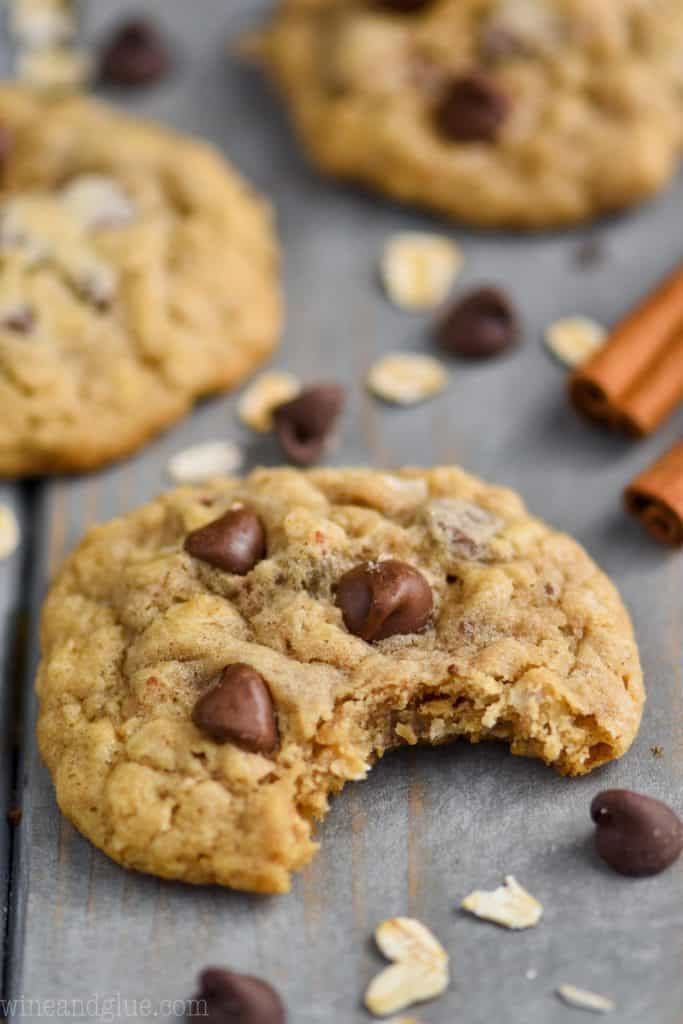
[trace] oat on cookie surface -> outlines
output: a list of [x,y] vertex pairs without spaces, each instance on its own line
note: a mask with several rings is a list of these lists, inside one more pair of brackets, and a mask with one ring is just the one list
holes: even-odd
[[290,874],[314,855],[313,822],[327,811],[329,797],[350,780],[361,780],[384,751],[409,741],[436,744],[458,737],[507,740],[513,753],[541,758],[564,774],[581,774],[625,752],[637,732],[645,694],[631,623],[614,587],[576,543],[530,516],[518,496],[447,467],[392,473],[361,469],[266,469],[204,486],[173,491],[120,520],[92,530],[65,564],[48,597],[42,620],[43,659],[38,676],[40,749],[54,780],[60,808],[84,834],[122,864],[158,875],[268,892],[287,891]]
[[542,227],[579,221],[633,203],[656,190],[671,177],[682,142],[683,8],[679,1],[596,0],[424,0],[407,4],[362,0],[282,0],[260,45],[261,55],[283,94],[300,137],[313,160],[326,171],[374,186],[400,199],[432,206],[454,217],[479,224]]
[[280,326],[277,256],[267,209],[210,146],[124,115],[84,97],[48,103],[10,86],[0,88],[0,123],[8,138],[0,198],[0,404],[4,413],[0,443],[0,476],[89,468],[129,452],[187,411],[197,396],[238,383],[274,349]]

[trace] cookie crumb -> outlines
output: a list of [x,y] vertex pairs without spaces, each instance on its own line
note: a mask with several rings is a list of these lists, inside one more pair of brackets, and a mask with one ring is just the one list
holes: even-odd
[[379,360],[370,368],[366,380],[368,388],[372,393],[386,401],[396,404],[409,405],[421,402],[441,392],[447,386],[448,376],[442,364],[434,358],[417,354],[390,353]]
[[402,309],[415,310],[432,309],[439,305],[446,297],[463,264],[463,255],[458,245],[445,236],[416,232],[402,232],[391,237],[385,245],[381,263],[381,275],[387,295],[395,305]]
[[239,469],[243,460],[242,451],[232,442],[214,441],[193,446],[176,453],[169,461],[167,467],[168,476],[177,484],[201,484],[212,478],[232,473]]
[[272,371],[264,373],[257,377],[240,398],[237,411],[239,419],[247,426],[256,431],[265,433],[273,428],[273,412],[276,407],[296,397],[301,392],[301,383],[294,375],[284,371]]
[[574,261],[577,267],[581,269],[588,269],[601,263],[604,259],[604,249],[602,243],[598,237],[588,237],[580,242],[575,251]]
[[599,349],[605,343],[607,332],[603,326],[590,318],[579,315],[559,319],[548,326],[545,333],[545,341],[548,348],[556,358],[566,365],[573,368],[581,364]]
[[403,723],[399,722],[395,728],[395,733],[412,747],[418,744],[418,737],[411,725],[408,723]]
[[650,748],[652,756],[658,759],[662,758],[664,754],[664,750],[662,746],[658,745],[654,745]]
[[383,1016],[400,1011],[415,1003],[432,999],[444,992],[449,982],[448,954],[429,930],[417,920],[405,917],[389,918],[381,923],[375,931],[376,942],[384,956],[394,962],[377,975],[366,991],[365,1004],[368,1010],[376,1016]]
[[612,999],[590,991],[581,989],[571,984],[565,984],[558,987],[557,994],[561,1000],[572,1007],[596,1013],[607,1014],[613,1012],[616,1008],[616,1004]]
[[478,917],[514,930],[529,928],[535,926],[540,921],[543,910],[542,904],[523,888],[512,875],[507,875],[503,885],[492,891],[476,890],[466,897],[461,904],[462,908]]
[[9,506],[5,505],[0,505],[0,559],[7,558],[17,549],[20,541],[20,531],[18,522],[15,514]]

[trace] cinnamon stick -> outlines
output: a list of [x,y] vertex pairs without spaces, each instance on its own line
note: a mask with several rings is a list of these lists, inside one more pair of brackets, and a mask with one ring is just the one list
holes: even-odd
[[624,497],[627,510],[640,521],[651,534],[659,541],[670,545],[683,545],[683,440],[653,465],[648,468],[627,487]]
[[571,402],[579,412],[614,429],[621,429],[637,435],[644,435],[653,432],[683,399],[683,266],[669,277],[613,330],[604,346],[572,375],[569,386]]

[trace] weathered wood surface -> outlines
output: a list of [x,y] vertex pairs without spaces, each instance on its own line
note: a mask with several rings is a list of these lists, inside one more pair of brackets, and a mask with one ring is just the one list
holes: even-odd
[[[49,779],[36,753],[32,729],[34,703],[29,699],[20,776],[23,817],[14,848],[7,993],[37,999],[99,997],[101,1014],[106,999],[180,999],[190,994],[198,968],[213,962],[269,977],[284,993],[294,1024],[365,1021],[361,993],[382,962],[369,938],[379,919],[407,912],[429,924],[453,954],[453,983],[447,995],[419,1012],[424,1024],[566,1023],[578,1018],[553,997],[555,986],[568,981],[615,998],[619,1024],[680,1024],[683,1017],[683,865],[656,879],[632,882],[611,874],[598,863],[590,848],[589,801],[604,786],[623,785],[658,795],[683,811],[683,561],[651,543],[620,513],[620,489],[633,474],[682,433],[680,414],[652,441],[636,445],[602,435],[575,420],[563,399],[564,375],[539,344],[543,325],[556,316],[581,310],[609,324],[679,258],[683,181],[641,211],[592,228],[606,250],[602,263],[588,271],[576,267],[575,251],[589,231],[526,237],[483,235],[447,228],[465,249],[467,266],[459,287],[490,280],[504,285],[519,303],[524,322],[525,345],[511,358],[480,367],[454,366],[448,393],[421,408],[396,412],[366,397],[359,381],[367,365],[382,350],[425,348],[429,320],[392,311],[376,286],[376,262],[384,239],[397,228],[436,226],[436,221],[320,179],[300,158],[273,97],[254,73],[226,60],[223,41],[258,19],[268,5],[260,0],[160,0],[136,5],[163,14],[180,50],[180,71],[164,88],[113,99],[214,139],[252,180],[274,198],[282,238],[289,314],[286,338],[276,362],[306,377],[343,379],[352,398],[332,462],[386,465],[458,461],[480,475],[521,489],[536,512],[577,536],[616,580],[634,615],[650,692],[644,728],[625,760],[582,780],[568,781],[497,748],[454,748],[393,754],[364,783],[346,790],[320,829],[321,853],[286,897],[268,899],[167,883],[125,872],[91,847],[57,812]],[[234,397],[209,402],[137,457],[99,474],[45,485],[40,535],[29,562],[33,580],[13,580],[18,562],[1,567],[0,631],[18,602],[17,593],[32,594],[31,660],[37,660],[37,607],[51,572],[89,524],[126,511],[164,487],[167,456],[197,440],[230,437],[246,442],[249,466],[278,461],[270,440],[253,440],[236,424]],[[542,925],[516,935],[466,917],[455,908],[470,888],[494,886],[511,872],[546,904]],[[101,0],[90,8],[95,35],[111,19],[113,6]]]
[[[21,606],[24,599],[21,583],[23,560],[26,548],[24,544],[8,558],[0,562],[0,877],[4,881],[0,901],[0,924],[4,946],[7,928],[7,900],[11,868],[12,845],[14,829],[7,815],[14,802],[15,774],[19,737],[17,733],[17,700],[23,677],[20,652],[26,632],[26,608]],[[24,503],[19,488],[10,482],[0,482],[0,505],[11,509],[18,520],[25,537]]]

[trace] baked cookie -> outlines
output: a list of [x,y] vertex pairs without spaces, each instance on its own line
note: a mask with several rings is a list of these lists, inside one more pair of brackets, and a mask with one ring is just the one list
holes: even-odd
[[326,171],[372,185],[402,200],[417,201],[474,224],[540,228],[574,222],[636,202],[662,186],[672,175],[683,139],[683,6],[679,0],[408,0],[282,0],[270,28],[254,41],[253,52],[264,60],[284,94],[302,141],[317,164]]
[[223,479],[207,487],[173,491],[126,517],[92,530],[65,565],[48,598],[42,621],[43,660],[38,674],[40,749],[55,782],[60,809],[98,846],[125,866],[167,877],[266,892],[286,892],[291,871],[304,865],[314,854],[313,825],[346,781],[362,779],[385,750],[404,744],[440,744],[457,738],[506,740],[515,754],[538,757],[567,775],[582,774],[624,753],[638,730],[645,690],[630,621],[613,586],[575,542],[531,517],[515,493],[486,485],[455,467],[387,473],[369,470],[257,470],[245,479]]
[[83,98],[49,102],[9,86],[0,88],[0,403],[3,413],[0,441],[0,476],[87,469],[130,452],[163,427],[185,414],[198,396],[233,385],[256,367],[275,347],[281,320],[276,251],[267,208],[209,146]]

